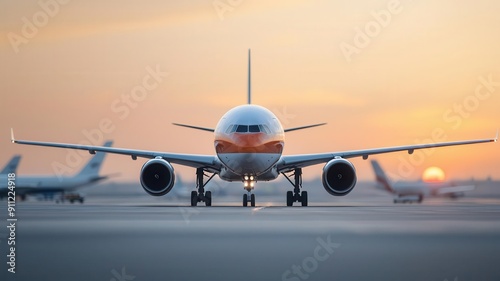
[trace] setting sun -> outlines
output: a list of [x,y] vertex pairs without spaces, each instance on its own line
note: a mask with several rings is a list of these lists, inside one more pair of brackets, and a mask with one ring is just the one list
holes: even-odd
[[441,168],[437,167],[428,167],[423,173],[422,177],[423,181],[428,182],[440,182],[444,181],[445,177],[445,174]]

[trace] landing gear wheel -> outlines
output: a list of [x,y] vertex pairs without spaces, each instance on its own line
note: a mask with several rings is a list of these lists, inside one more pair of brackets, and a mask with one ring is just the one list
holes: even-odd
[[255,207],[255,195],[253,194],[251,194],[251,201],[250,199],[251,203],[251,206],[254,207]]
[[[210,191],[205,191],[204,187],[205,187],[215,175],[215,173],[214,172],[211,176],[205,175],[203,168],[198,168],[196,171],[196,185],[197,191],[192,191],[191,196],[191,206],[197,206],[197,202],[204,201],[206,206],[211,206],[212,200],[212,195]],[[204,181],[204,177],[209,177],[208,180]]]
[[191,206],[197,206],[198,199],[198,195],[196,191],[192,191],[191,194]]
[[212,196],[211,191],[206,191],[205,194],[205,205],[207,206],[211,206],[212,202]]
[[248,198],[247,194],[244,194],[243,197],[243,207],[247,207],[248,205]]
[[293,206],[294,199],[293,197],[293,193],[292,191],[288,191],[287,194],[286,198],[287,200],[287,206]]
[[301,194],[301,202],[302,206],[308,206],[308,196],[307,191],[302,191]]

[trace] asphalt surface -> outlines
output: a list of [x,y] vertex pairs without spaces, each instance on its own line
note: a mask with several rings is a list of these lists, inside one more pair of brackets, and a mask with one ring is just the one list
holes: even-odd
[[[240,208],[240,198],[230,196],[215,202],[213,207],[188,207],[188,201],[152,199],[148,196],[126,196],[115,198],[89,196],[85,204],[61,204],[32,200],[18,203],[16,210],[16,274],[8,272],[8,238],[11,233],[5,226],[0,230],[1,264],[0,280],[231,280],[454,280],[500,280],[500,199],[495,185],[486,191],[461,200],[431,199],[422,204],[394,205],[390,197],[382,193],[359,193],[353,197],[335,198],[325,194],[315,202],[312,195],[310,207],[284,207],[284,196],[259,196],[256,207]],[[5,200],[0,215],[3,225],[8,226]]]

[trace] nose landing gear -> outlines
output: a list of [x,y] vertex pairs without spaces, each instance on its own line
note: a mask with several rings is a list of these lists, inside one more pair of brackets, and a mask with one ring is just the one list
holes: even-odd
[[250,193],[248,194],[244,194],[243,197],[243,206],[246,207],[248,206],[248,201],[250,201],[250,205],[253,207],[255,207],[255,194],[250,194]]
[[250,204],[253,208],[255,205],[255,194],[251,193],[254,188],[255,180],[254,176],[246,176],[248,175],[244,176],[244,189],[249,193],[243,195],[243,206],[246,207],[248,206],[248,201],[250,201]]

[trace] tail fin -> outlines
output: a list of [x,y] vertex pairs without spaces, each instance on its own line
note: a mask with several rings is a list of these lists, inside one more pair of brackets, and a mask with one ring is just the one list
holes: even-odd
[[373,169],[375,174],[377,183],[381,184],[386,190],[392,193],[394,193],[394,188],[393,190],[392,185],[389,179],[380,165],[376,160],[372,160],[371,163]]
[[0,174],[5,174],[14,173],[17,171],[17,167],[20,161],[21,157],[20,155],[14,155],[11,159],[6,165],[0,172]]
[[249,49],[248,52],[248,81],[247,98],[247,103],[250,104],[252,103],[251,98],[251,49]]
[[[78,174],[77,176],[85,175],[86,176],[98,176],[101,167],[104,159],[107,153],[99,152],[97,152],[82,169]],[[111,141],[106,141],[103,146],[106,147],[111,147],[113,142]]]

